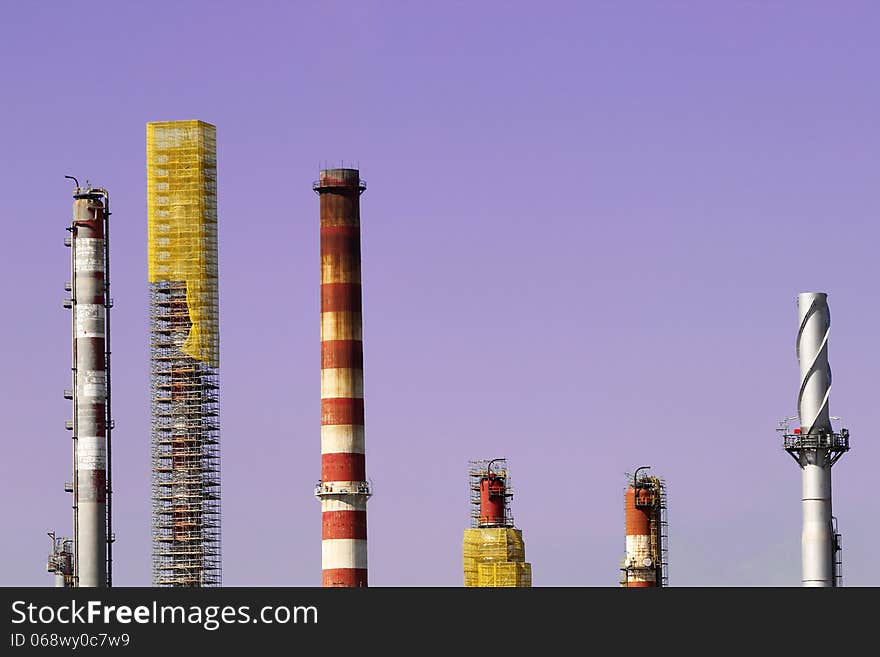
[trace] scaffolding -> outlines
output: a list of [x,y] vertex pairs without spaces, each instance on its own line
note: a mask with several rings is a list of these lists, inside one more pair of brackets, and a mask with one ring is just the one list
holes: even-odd
[[199,121],[179,121],[147,124],[149,282],[186,282],[188,309],[192,326],[182,347],[183,352],[215,368],[219,367],[217,206],[216,131],[215,126]]
[[463,570],[465,587],[531,587],[531,564],[525,561],[525,548],[521,530],[513,528],[471,528],[465,530],[463,542]]
[[64,537],[56,537],[55,532],[47,532],[51,542],[51,547],[47,561],[47,572],[54,573],[56,580],[56,587],[74,587],[73,559],[74,553],[73,539]]
[[150,287],[151,423],[153,582],[155,586],[201,587],[221,586],[220,510],[218,273],[217,262],[216,153],[215,128],[198,120],[147,124],[149,273]]
[[514,522],[510,506],[510,501],[513,495],[513,488],[507,466],[506,459],[496,459],[492,460],[469,460],[468,481],[471,527],[475,528],[485,526],[485,524],[481,519],[481,487],[480,482],[487,477],[490,471],[504,483],[504,521],[501,526],[514,527]]
[[833,565],[833,587],[843,587],[843,582],[842,535],[838,527],[837,517],[832,516],[832,543]]
[[492,562],[488,563],[479,563],[478,568],[478,587],[499,587],[528,588],[532,587],[531,578],[531,564],[524,562]]

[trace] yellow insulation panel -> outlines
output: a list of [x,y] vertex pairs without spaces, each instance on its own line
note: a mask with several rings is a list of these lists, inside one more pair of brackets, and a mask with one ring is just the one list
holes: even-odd
[[[465,587],[491,586],[508,586],[531,587],[531,569],[530,564],[525,563],[525,549],[521,530],[512,528],[476,528],[465,530],[463,541],[463,566]],[[484,583],[489,581],[502,582],[514,581],[518,584],[494,584]],[[488,568],[491,564],[499,564],[500,570]],[[524,574],[527,568],[528,576]]]
[[531,564],[523,562],[491,562],[478,564],[477,587],[508,587],[527,588],[531,587]]
[[187,287],[187,303],[191,327],[187,340],[181,348],[184,353],[213,367],[219,367],[217,220],[216,130],[213,125],[197,120],[147,123],[147,202],[148,224],[148,273],[150,282],[185,282]]
[[465,556],[478,556],[485,560],[508,561],[523,561],[525,557],[525,550],[521,530],[512,528],[476,528],[465,530],[463,544],[463,549]]

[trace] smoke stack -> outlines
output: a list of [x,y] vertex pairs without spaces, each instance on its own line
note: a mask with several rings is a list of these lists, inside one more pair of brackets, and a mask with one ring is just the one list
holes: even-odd
[[365,463],[360,226],[359,199],[366,187],[357,169],[323,169],[313,187],[320,198],[321,312],[321,479],[314,490],[322,510],[322,585],[326,587],[368,587],[366,504],[371,492],[367,479]]
[[[798,297],[799,326],[796,348],[800,369],[800,386],[798,396],[798,417],[781,421],[779,431],[783,433],[784,449],[795,459],[802,471],[802,504],[803,518],[802,541],[802,585],[806,587],[830,587],[838,584],[839,567],[837,559],[840,538],[832,518],[831,468],[849,448],[849,432],[844,428],[837,434],[832,427],[829,405],[832,378],[828,357],[828,341],[831,320],[826,293],[800,293]],[[799,427],[790,432],[788,421],[798,419]]]
[[[64,394],[73,401],[73,420],[66,425],[73,431],[73,481],[69,489],[73,494],[74,524],[71,573],[62,572],[66,580],[80,587],[108,587],[111,583],[111,561],[110,545],[112,541],[110,506],[110,409],[108,312],[111,304],[109,294],[109,258],[108,237],[109,195],[106,190],[80,186],[76,179],[67,176],[75,181],[71,235],[65,242],[71,249],[71,265],[70,298],[63,304],[72,310],[72,389]],[[64,555],[67,544],[63,542],[59,547]],[[67,563],[59,557],[58,563]]]
[[633,588],[662,587],[668,585],[667,548],[666,494],[665,481],[639,472],[650,467],[644,466],[637,469],[625,492],[625,520],[626,532],[625,555],[621,569],[621,586]]

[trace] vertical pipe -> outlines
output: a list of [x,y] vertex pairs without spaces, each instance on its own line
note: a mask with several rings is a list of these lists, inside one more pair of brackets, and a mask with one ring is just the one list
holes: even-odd
[[803,450],[802,455],[803,470],[802,485],[803,526],[802,531],[802,585],[808,587],[833,587],[833,568],[832,537],[830,527],[831,505],[831,467],[814,461],[812,452],[817,452],[814,458],[823,459],[825,450]]
[[[71,562],[71,586],[78,587],[79,557],[79,543],[78,534],[79,522],[78,518],[77,461],[77,445],[75,419],[77,415],[77,363],[76,314],[74,307],[76,296],[76,251],[73,238],[74,225],[72,220],[68,230],[70,235],[64,242],[71,248],[70,261],[70,323],[71,355],[70,369],[71,373],[71,381],[70,398],[72,402],[72,419],[68,425],[72,431],[71,449],[72,457],[72,479],[71,490],[73,521],[72,555]],[[77,191],[79,186],[77,182]]]
[[97,194],[77,189],[74,198],[72,233],[73,263],[73,300],[75,369],[74,402],[75,475],[76,525],[76,580],[79,587],[106,587],[106,445],[105,312],[105,281],[104,208]]
[[360,230],[359,197],[365,188],[356,169],[330,169],[321,171],[319,180],[313,187],[320,197],[321,309],[321,451],[322,457],[321,480],[316,493],[322,503],[322,585],[326,587],[364,587],[368,586],[366,502],[370,494],[365,469]]
[[[797,339],[797,354],[800,368],[801,382],[798,399],[798,408],[802,436],[809,437],[831,434],[832,430],[829,412],[829,400],[831,385],[831,372],[828,360],[828,337],[830,329],[830,314],[825,293],[800,293],[798,297],[799,327]],[[802,507],[803,517],[802,540],[802,585],[806,587],[833,587],[833,577],[831,483],[831,466],[828,449],[818,448],[802,448],[799,453],[799,462],[802,469]]]
[[110,308],[112,304],[110,293],[110,243],[109,224],[110,210],[109,193],[103,189],[94,190],[102,194],[104,201],[103,223],[104,235],[104,284],[105,318],[105,377],[106,381],[105,396],[106,460],[106,584],[108,588],[112,586],[112,546],[114,540],[112,525],[112,449],[111,432],[113,427],[111,405],[111,381]]

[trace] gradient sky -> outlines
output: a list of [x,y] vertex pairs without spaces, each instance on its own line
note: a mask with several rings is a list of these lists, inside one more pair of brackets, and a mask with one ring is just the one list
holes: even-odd
[[375,586],[462,585],[461,534],[468,523],[467,460],[507,456],[515,489],[512,512],[524,535],[535,586],[616,586],[624,550],[624,474],[644,464],[668,481],[671,586],[800,585],[800,472],[775,433],[777,419],[797,412],[796,295],[803,291],[828,291],[831,314],[832,411],[851,430],[853,449],[834,467],[834,510],[843,533],[845,586],[880,586],[873,481],[880,456],[870,428],[880,423],[875,394],[880,357],[876,336],[880,149],[879,7],[873,2],[156,2],[6,2],[0,27],[0,178],[4,183],[3,344],[0,584],[49,586],[46,531],[71,532],[69,431],[69,312],[61,307],[70,255],[63,243],[71,212],[71,174],[111,190],[112,237],[115,585],[150,586],[150,500],[145,122],[197,118],[217,125],[220,259],[223,582],[228,586],[320,586],[321,577],[320,506],[312,492],[320,471],[319,219],[312,183],[322,166],[357,165],[368,185],[362,204],[367,471],[375,492],[368,506],[370,583]]

